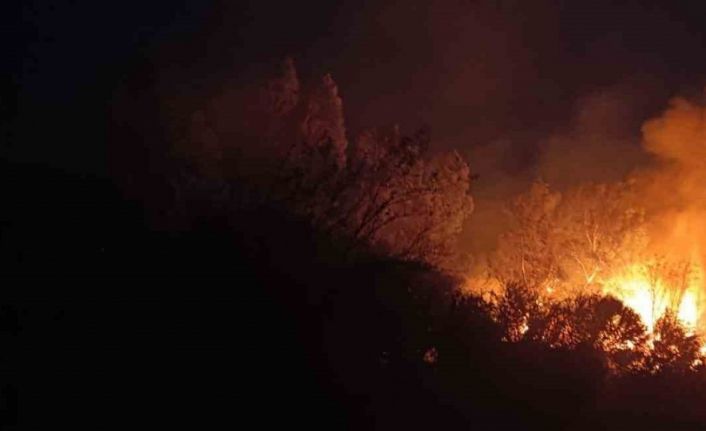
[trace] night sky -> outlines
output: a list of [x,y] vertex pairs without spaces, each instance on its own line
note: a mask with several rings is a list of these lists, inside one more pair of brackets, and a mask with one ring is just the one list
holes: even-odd
[[312,78],[329,70],[339,84],[346,106],[349,131],[382,124],[399,123],[408,130],[429,123],[438,146],[460,148],[472,157],[502,143],[501,169],[519,172],[541,157],[540,145],[552,135],[569,133],[583,101],[599,93],[623,102],[621,128],[604,133],[639,137],[639,123],[662,108],[668,98],[676,94],[699,94],[704,83],[705,51],[704,7],[688,6],[692,2],[595,2],[513,1],[491,2],[361,2],[203,2],[191,1],[145,2],[25,1],[16,20],[6,14],[4,49],[3,103],[12,133],[2,148],[10,157],[99,172],[105,162],[105,127],[114,90],[125,80],[142,72],[147,63],[155,78],[177,93],[190,92],[190,97],[207,98],[221,90],[230,78],[252,79],[274,60],[290,53],[297,60],[302,76]]

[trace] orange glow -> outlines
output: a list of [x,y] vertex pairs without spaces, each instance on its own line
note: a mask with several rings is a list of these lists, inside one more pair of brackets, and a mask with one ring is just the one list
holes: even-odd
[[698,304],[696,295],[693,290],[688,290],[683,296],[678,312],[678,317],[688,328],[693,329],[697,327],[698,321]]
[[626,268],[610,279],[604,284],[604,293],[614,295],[639,315],[649,332],[653,331],[656,321],[669,309],[673,309],[677,314],[678,319],[682,322],[688,331],[692,333],[698,328],[700,323],[699,318],[701,304],[699,300],[699,295],[701,283],[700,271],[695,271],[697,276],[691,277],[687,285],[681,287],[672,285],[661,278],[647,276],[646,264],[633,264]]

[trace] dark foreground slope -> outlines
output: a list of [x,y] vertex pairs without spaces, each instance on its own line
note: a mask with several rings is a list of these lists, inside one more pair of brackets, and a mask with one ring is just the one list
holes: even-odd
[[184,232],[148,229],[139,203],[124,200],[108,181],[37,167],[4,164],[2,171],[2,296],[0,300],[0,420],[5,429],[39,429],[39,424],[68,429],[202,429],[288,426],[333,429],[702,429],[703,381],[693,377],[607,379],[600,357],[593,350],[560,351],[529,343],[501,344],[499,328],[490,320],[482,302],[453,294],[453,280],[420,265],[371,258],[345,259],[345,244],[320,236],[279,210],[265,207],[203,220]]

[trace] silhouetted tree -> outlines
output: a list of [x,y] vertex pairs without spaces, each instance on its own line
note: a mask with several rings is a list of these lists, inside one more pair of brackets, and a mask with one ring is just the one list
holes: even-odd
[[543,311],[536,290],[516,282],[512,282],[505,285],[502,294],[497,296],[493,314],[495,319],[503,330],[504,334],[503,340],[511,341],[518,341],[523,338],[529,329],[532,321],[540,318]]
[[[406,260],[417,260],[440,266],[452,261],[456,239],[473,207],[470,193],[470,172],[467,164],[455,151],[429,158],[426,153],[430,139],[429,131],[423,129],[410,136],[403,136],[397,128],[372,130],[362,133],[352,146],[348,146],[343,111],[343,103],[334,80],[328,74],[309,91],[302,91],[292,60],[288,59],[283,64],[279,75],[270,80],[261,93],[259,110],[266,119],[260,132],[261,148],[272,148],[267,162],[260,161],[264,168],[252,181],[268,184],[261,189],[264,199],[275,202],[307,220],[316,228],[349,241],[351,253],[371,248],[384,255]],[[211,132],[201,114],[194,116],[191,146],[205,151],[218,145],[205,143],[220,142]],[[220,177],[241,182],[249,180],[224,171]],[[195,161],[221,159],[217,151],[207,157],[194,156]]]
[[655,325],[653,337],[653,347],[649,359],[649,367],[652,372],[685,372],[691,370],[697,365],[701,355],[699,351],[700,344],[699,339],[696,335],[688,335],[686,330],[677,318],[673,311],[669,310],[662,316],[658,319]]
[[410,137],[401,136],[397,127],[387,130],[380,129],[363,133],[356,142],[352,151],[346,181],[350,183],[341,194],[340,206],[342,211],[325,223],[326,228],[342,231],[351,238],[355,247],[371,246],[400,259],[419,260],[438,265],[443,263],[454,250],[454,241],[460,232],[463,222],[472,211],[472,200],[469,194],[469,168],[457,153],[445,154],[429,160],[423,157],[429,142],[429,134],[423,130]]
[[586,344],[604,353],[609,368],[616,373],[638,370],[643,366],[647,338],[646,329],[637,314],[612,296],[581,295],[575,298],[567,299],[549,306],[541,321],[535,323],[531,336],[554,347],[573,348],[581,344]]

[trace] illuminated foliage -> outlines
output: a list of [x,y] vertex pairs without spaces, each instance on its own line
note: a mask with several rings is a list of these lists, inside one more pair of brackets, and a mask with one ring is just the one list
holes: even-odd
[[554,214],[560,199],[560,194],[550,191],[547,184],[540,182],[536,182],[527,193],[516,198],[510,205],[508,211],[514,223],[512,228],[500,238],[497,252],[490,259],[490,274],[504,283],[513,282],[520,282],[524,285],[536,289],[550,287],[560,277],[556,245],[553,241],[554,236]]
[[534,184],[528,192],[516,198],[509,207],[509,212],[514,223],[511,229],[500,237],[498,248],[490,260],[490,274],[501,281],[518,280],[541,291],[558,296],[594,291],[613,269],[629,262],[644,249],[646,241],[643,226],[643,215],[639,207],[634,204],[633,191],[629,183],[609,184],[587,184],[570,190],[563,194],[551,191],[547,184],[539,182]]
[[557,242],[565,258],[560,262],[569,281],[578,284],[582,283],[587,286],[601,281],[613,268],[620,267],[630,262],[641,253],[645,246],[646,240],[643,226],[644,216],[642,211],[635,201],[633,188],[628,182],[614,184],[584,184],[568,191],[564,194],[558,207],[554,223],[557,229]]

